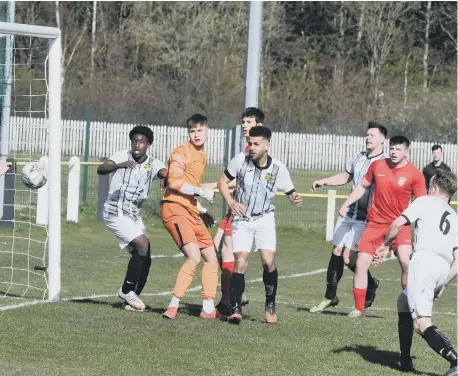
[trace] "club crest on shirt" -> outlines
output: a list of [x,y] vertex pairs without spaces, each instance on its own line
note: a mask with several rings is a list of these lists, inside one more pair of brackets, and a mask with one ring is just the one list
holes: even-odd
[[147,163],[144,167],[145,171],[149,172],[151,170],[151,166],[150,163]]
[[406,178],[404,177],[399,177],[398,181],[398,185],[401,186],[403,186],[405,184],[406,180]]
[[270,173],[266,174],[265,179],[266,182],[270,182],[272,179],[272,175],[273,174]]

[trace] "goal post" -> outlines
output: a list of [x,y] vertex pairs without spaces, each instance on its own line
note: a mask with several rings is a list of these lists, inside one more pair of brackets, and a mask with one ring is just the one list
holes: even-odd
[[[48,49],[44,72],[46,87],[45,109],[44,111],[47,131],[48,153],[48,184],[49,206],[47,231],[48,237],[46,242],[48,250],[47,259],[47,298],[51,301],[60,301],[61,287],[61,132],[61,31],[57,28],[4,22],[0,22],[0,36],[44,38],[48,40]],[[6,74],[12,81],[16,79],[10,74]],[[29,110],[29,117],[35,111]],[[34,95],[30,93],[30,103]],[[7,85],[12,83],[6,81]],[[8,123],[7,128],[11,130]],[[6,137],[11,138],[7,133]],[[2,136],[4,131],[2,128]]]

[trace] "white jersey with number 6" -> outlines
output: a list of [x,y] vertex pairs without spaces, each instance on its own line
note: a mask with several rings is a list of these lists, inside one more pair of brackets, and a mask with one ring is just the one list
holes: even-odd
[[431,252],[436,254],[443,258],[451,265],[453,261],[453,250],[457,245],[457,215],[455,210],[445,201],[435,196],[427,195],[418,198],[410,204],[410,206],[403,212],[402,216],[406,218],[409,223],[415,223],[414,248],[414,252]]

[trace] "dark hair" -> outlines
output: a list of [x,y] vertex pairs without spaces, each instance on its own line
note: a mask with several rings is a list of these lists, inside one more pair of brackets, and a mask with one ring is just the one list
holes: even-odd
[[200,114],[194,114],[186,120],[186,125],[188,130],[198,125],[207,126],[208,124],[208,120],[204,115]]
[[384,135],[385,139],[387,137],[388,133],[387,129],[385,126],[374,121],[370,121],[368,124],[367,130],[377,128],[380,132],[380,133]]
[[258,123],[263,123],[264,121],[265,116],[263,111],[256,107],[249,107],[245,109],[245,110],[242,114],[242,119],[245,117],[251,118],[255,118],[257,124]]
[[129,139],[132,140],[135,135],[139,134],[145,136],[147,139],[149,144],[152,144],[154,140],[154,136],[153,132],[149,127],[145,126],[135,126],[129,133]]
[[250,137],[262,137],[270,141],[272,133],[270,129],[264,126],[257,126],[250,129],[249,134]]
[[433,153],[434,151],[440,149],[442,152],[442,147],[438,144],[434,144],[436,145],[433,145],[431,150],[432,150]]
[[390,145],[391,146],[403,144],[406,148],[409,148],[410,146],[410,142],[408,138],[404,136],[400,135],[399,135],[391,138],[389,143]]
[[430,187],[435,186],[443,193],[451,197],[454,195],[457,190],[457,179],[455,174],[450,171],[447,171],[442,169],[438,169],[433,176],[430,181]]

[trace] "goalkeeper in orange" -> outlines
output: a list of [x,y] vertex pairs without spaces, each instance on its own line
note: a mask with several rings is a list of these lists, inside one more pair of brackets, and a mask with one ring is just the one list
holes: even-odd
[[203,305],[200,317],[213,320],[216,316],[216,310],[214,304],[218,280],[218,260],[212,237],[206,227],[200,216],[198,204],[196,197],[201,197],[212,204],[214,199],[214,183],[201,185],[207,158],[204,149],[208,131],[207,118],[199,114],[194,114],[186,122],[188,131],[189,141],[175,148],[171,154],[168,161],[167,187],[162,202],[162,219],[165,226],[186,259],[178,274],[169,306],[162,316],[173,320],[176,316],[180,301],[184,296],[191,283],[197,267],[203,257],[204,261],[202,272],[202,291]]

